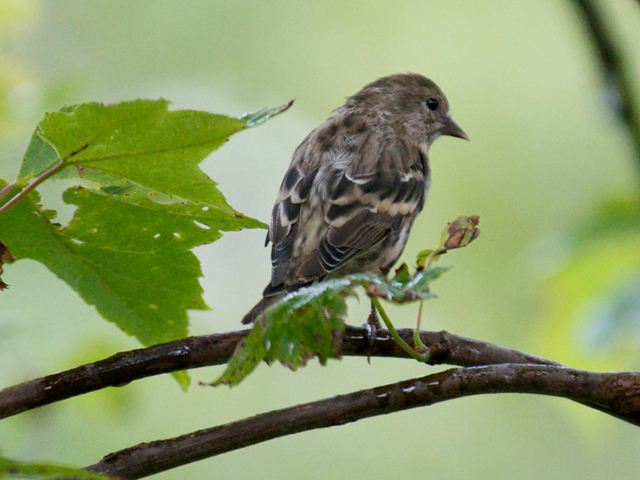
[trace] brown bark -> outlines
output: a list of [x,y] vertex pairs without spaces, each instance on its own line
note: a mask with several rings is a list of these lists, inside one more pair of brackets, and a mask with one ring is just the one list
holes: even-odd
[[[182,370],[222,364],[227,362],[239,341],[247,334],[247,330],[193,337],[146,348],[119,353],[105,359],[87,364],[65,371],[25,382],[0,391],[0,418],[11,416],[24,411],[111,386],[122,386],[140,378]],[[447,332],[423,332],[421,336],[425,344],[433,346],[432,364],[447,364],[463,366],[485,365],[501,363],[522,363],[555,364],[548,360],[484,342],[454,335]],[[393,341],[385,330],[378,331],[370,347],[365,328],[348,327],[342,339],[341,354],[347,356],[364,356],[370,352],[371,356],[386,357],[407,357],[406,353]],[[408,342],[412,341],[413,330],[403,328],[399,333]]]
[[502,364],[479,367],[458,368],[419,378],[356,392],[266,413],[228,424],[198,431],[178,437],[141,444],[109,455],[88,468],[93,471],[129,479],[136,479],[230,451],[280,437],[314,429],[340,425],[358,420],[472,395],[492,393],[530,393],[563,397],[586,404],[640,426],[640,373],[597,373],[575,370],[560,366],[520,364]]

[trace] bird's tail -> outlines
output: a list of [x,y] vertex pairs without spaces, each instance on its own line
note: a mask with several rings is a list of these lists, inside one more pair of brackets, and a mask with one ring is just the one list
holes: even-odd
[[248,324],[254,322],[255,320],[264,310],[278,301],[282,298],[283,294],[279,295],[273,295],[264,297],[244,316],[242,320],[242,324]]

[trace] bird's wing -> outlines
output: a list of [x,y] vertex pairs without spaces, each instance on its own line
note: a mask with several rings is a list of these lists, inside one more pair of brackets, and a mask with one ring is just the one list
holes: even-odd
[[272,278],[263,295],[270,295],[319,279],[345,265],[348,261],[369,249],[401,225],[406,217],[415,214],[423,207],[427,162],[421,151],[394,136],[371,133],[356,123],[346,130],[329,126],[309,135],[297,149],[281,185],[277,201],[274,206],[267,240],[272,242]]
[[320,200],[318,208],[322,209],[325,228],[322,235],[308,241],[316,244],[305,248],[307,253],[296,259],[294,279],[302,283],[312,281],[338,269],[385,238],[393,231],[401,228],[407,216],[415,215],[422,207],[424,202],[426,160],[418,148],[410,146],[398,139],[391,141],[372,137],[362,144],[346,168],[341,168],[337,162],[326,178],[325,188],[320,190]]
[[321,157],[317,152],[312,152],[313,145],[310,141],[314,131],[297,147],[291,163],[283,179],[278,196],[272,211],[270,225],[265,244],[272,242],[271,258],[272,266],[272,280],[265,290],[264,295],[269,295],[283,290],[293,252],[293,247],[297,234],[301,208],[308,202],[311,190],[320,165]]

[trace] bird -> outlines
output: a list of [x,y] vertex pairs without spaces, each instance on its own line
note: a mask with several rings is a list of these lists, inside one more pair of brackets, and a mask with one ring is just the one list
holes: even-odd
[[403,251],[414,221],[423,208],[432,181],[428,155],[431,144],[440,136],[444,135],[469,140],[467,134],[451,117],[447,99],[441,89],[431,80],[417,73],[403,73],[385,76],[366,85],[332,113],[327,120],[308,134],[295,150],[282,182],[273,208],[265,245],[271,244],[271,278],[263,292],[263,297],[242,319],[243,324],[254,322],[265,310],[289,293],[324,279],[362,272],[370,272],[386,276]]

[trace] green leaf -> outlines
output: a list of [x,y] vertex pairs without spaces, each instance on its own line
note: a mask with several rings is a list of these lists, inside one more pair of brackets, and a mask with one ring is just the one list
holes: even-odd
[[[64,228],[52,222],[56,212],[41,209],[38,195],[32,193],[0,215],[0,238],[17,258],[31,258],[44,264],[77,291],[87,303],[94,305],[102,316],[147,345],[187,336],[187,310],[208,308],[203,301],[199,278],[202,274],[199,262],[190,250],[194,247],[216,241],[226,231],[266,227],[263,223],[234,211],[214,183],[197,165],[236,132],[262,123],[290,107],[291,103],[236,118],[196,111],[169,111],[167,101],[138,100],[114,105],[91,103],[68,107],[45,116],[34,133],[15,184],[22,187],[55,171],[54,178],[72,179],[81,185],[65,190],[64,201],[78,207],[70,224]],[[186,375],[178,374],[184,384]]]
[[49,479],[78,478],[92,480],[108,480],[110,477],[92,472],[83,469],[45,463],[27,462],[17,462],[0,456],[0,478],[12,477],[17,478],[44,479]]
[[[78,292],[87,303],[96,307],[103,317],[115,323],[128,333],[136,336],[144,344],[166,341],[187,335],[186,309],[207,309],[200,296],[202,290],[198,281],[201,271],[196,257],[187,249],[181,249],[175,245],[180,241],[168,232],[172,227],[160,224],[154,225],[162,232],[157,249],[145,237],[136,242],[136,235],[144,237],[138,218],[139,213],[129,208],[112,217],[101,215],[104,210],[96,199],[97,195],[85,190],[68,192],[65,198],[80,206],[68,228],[51,222],[56,213],[38,206],[39,195],[32,193],[0,217],[0,230],[3,242],[10,246],[16,258],[28,258],[41,262]],[[104,226],[110,222],[121,224],[119,229],[112,225]],[[146,235],[153,238],[156,229]],[[113,198],[102,201],[117,203]]]
[[[408,283],[411,279],[411,273],[407,264],[403,262],[395,271],[394,278],[393,276],[392,282],[399,284],[404,284]],[[424,251],[419,253],[420,256]]]
[[251,373],[267,355],[267,346],[265,336],[265,329],[264,325],[265,321],[256,321],[252,329],[249,333],[238,345],[224,372],[218,379],[210,384],[216,386],[223,384],[234,386],[238,384]]
[[405,303],[434,297],[429,289],[431,282],[440,277],[448,269],[440,267],[417,271],[414,275],[410,274],[404,263],[391,281],[379,275],[368,273],[355,274],[337,279],[326,280],[315,285],[299,289],[287,295],[284,299],[268,309],[257,320],[252,330],[238,346],[224,373],[212,385],[226,384],[232,386],[237,385],[263,361],[270,363],[278,361],[294,370],[305,365],[310,358],[317,357],[323,366],[329,358],[339,358],[338,346],[347,312],[346,297],[356,295],[356,288],[362,287],[369,296],[380,297],[395,303]]
[[212,385],[223,384],[236,385],[254,370],[263,359],[268,363],[278,361],[294,370],[305,365],[309,359],[315,356],[324,365],[329,358],[339,358],[336,348],[344,327],[344,321],[347,310],[346,302],[344,297],[352,294],[352,279],[331,280],[298,290],[286,296],[282,301],[271,307],[257,320],[252,330],[240,344],[225,371]]
[[137,100],[113,105],[90,103],[66,108],[59,112],[47,114],[37,127],[23,161],[17,181],[18,185],[24,185],[44,172],[57,166],[61,171],[55,174],[55,178],[73,178],[81,181],[90,188],[104,187],[103,193],[121,197],[123,201],[136,204],[149,200],[173,208],[182,207],[189,212],[196,210],[209,210],[219,218],[242,228],[253,228],[264,225],[254,220],[245,218],[229,206],[214,182],[197,166],[204,158],[223,144],[232,135],[246,128],[260,124],[288,108],[290,104],[235,118],[198,111],[185,110],[169,111],[165,100]]
[[[194,254],[179,244],[182,240],[172,234],[179,222],[164,224],[156,218],[157,224],[146,224],[146,212],[133,210],[130,206],[119,211],[117,198],[109,197],[103,198],[88,190],[72,188],[65,193],[65,200],[79,206],[68,228],[52,222],[56,212],[40,208],[38,194],[34,191],[0,217],[0,236],[18,259],[29,258],[40,262],[76,290],[86,303],[94,305],[102,316],[147,345],[173,340],[187,335],[187,309],[207,309],[201,297],[202,289],[198,280],[201,275],[200,265]],[[157,248],[144,239],[143,229],[156,228],[145,233],[152,238],[160,232]],[[179,371],[174,375],[184,389],[188,384],[188,377]],[[103,215],[105,209],[116,215]],[[117,205],[103,205],[104,201]]]

